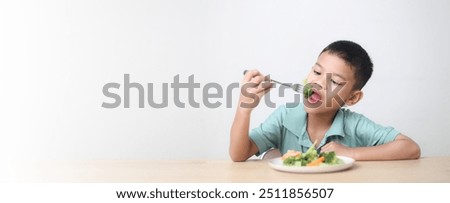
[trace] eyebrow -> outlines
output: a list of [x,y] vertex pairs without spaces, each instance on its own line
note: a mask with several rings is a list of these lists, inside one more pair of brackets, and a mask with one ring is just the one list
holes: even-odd
[[[341,74],[335,73],[333,72],[332,74],[336,76],[341,78],[342,79],[346,81],[345,76],[344,78]],[[314,64],[318,66],[323,69],[325,68],[320,64],[317,62]]]

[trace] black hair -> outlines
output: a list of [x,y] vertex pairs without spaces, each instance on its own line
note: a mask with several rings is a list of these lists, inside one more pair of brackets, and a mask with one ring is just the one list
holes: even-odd
[[363,88],[371,76],[373,71],[373,65],[371,60],[367,52],[358,44],[354,42],[341,40],[342,41],[337,41],[332,43],[322,50],[321,54],[327,52],[335,55],[344,60],[353,70],[356,82],[353,88],[359,90]]

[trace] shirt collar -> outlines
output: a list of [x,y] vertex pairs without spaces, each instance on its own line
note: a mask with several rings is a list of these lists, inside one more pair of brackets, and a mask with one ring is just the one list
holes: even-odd
[[332,124],[328,131],[326,132],[325,137],[333,136],[334,135],[343,136],[343,137],[345,136],[344,129],[344,111],[342,108],[338,110],[336,114]]
[[[298,105],[294,107],[287,107],[287,112],[286,117],[283,121],[283,126],[288,130],[299,138],[299,144],[300,144],[306,147],[311,147],[312,143],[309,138],[306,130],[307,118],[307,114],[304,110],[304,105]],[[344,128],[344,115],[342,107],[337,112],[332,124],[328,131],[326,133],[324,138],[320,144],[320,147],[324,145],[330,136],[338,136],[345,137]]]

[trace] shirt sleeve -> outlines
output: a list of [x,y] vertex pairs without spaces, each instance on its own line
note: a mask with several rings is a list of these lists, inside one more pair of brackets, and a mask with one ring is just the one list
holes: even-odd
[[265,121],[255,128],[250,131],[249,136],[257,146],[259,151],[255,155],[257,156],[273,147],[277,148],[280,144],[281,140],[281,136],[283,128],[283,120],[286,114],[286,108],[284,105],[277,108]]
[[392,127],[386,127],[376,123],[371,120],[360,114],[356,114],[353,120],[354,122],[354,130],[355,132],[357,145],[362,146],[372,146],[381,145],[390,142],[395,141],[396,136],[401,133]]

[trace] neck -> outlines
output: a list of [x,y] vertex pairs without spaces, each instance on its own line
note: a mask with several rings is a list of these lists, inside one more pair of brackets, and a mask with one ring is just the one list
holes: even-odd
[[332,112],[321,114],[308,114],[307,119],[307,129],[311,142],[315,142],[317,140],[316,146],[317,148],[321,141],[324,137],[326,132],[331,126],[337,111],[332,111]]
[[321,114],[308,114],[308,118],[307,116],[308,122],[308,127],[312,127],[316,129],[320,129],[327,128],[327,129],[330,127],[337,112],[338,111],[334,111],[332,112]]

